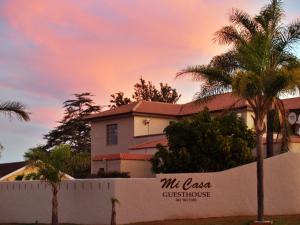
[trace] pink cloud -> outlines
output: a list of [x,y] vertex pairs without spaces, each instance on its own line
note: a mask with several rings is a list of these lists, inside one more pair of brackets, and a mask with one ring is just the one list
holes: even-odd
[[[174,80],[175,73],[189,64],[206,64],[213,55],[223,52],[224,48],[212,42],[213,33],[228,22],[228,15],[232,7],[241,8],[251,13],[255,13],[269,1],[229,0],[156,0],[149,1],[135,0],[122,1],[100,0],[45,0],[41,1],[33,0],[3,0],[0,4],[1,33],[0,38],[0,62],[1,68],[0,87],[5,90],[5,98],[12,97],[27,104],[32,112],[31,135],[23,131],[30,128],[23,124],[16,123],[9,134],[12,138],[17,128],[26,140],[26,147],[34,146],[47,130],[52,128],[62,117],[61,103],[65,100],[70,98],[71,94],[83,91],[89,91],[96,95],[94,99],[97,104],[104,105],[109,102],[109,95],[118,91],[123,91],[129,96],[132,92],[132,87],[141,75],[145,78],[154,82],[167,82],[179,90],[183,94],[182,103],[191,100],[193,95],[198,89],[197,84],[186,79]],[[293,13],[287,17],[295,17],[299,11],[294,0],[284,0]],[[7,148],[15,149],[14,143],[8,143]],[[5,125],[11,127],[10,123]]]
[[[141,74],[149,74],[147,78],[152,80],[171,81],[179,68],[191,63],[205,63],[213,55],[223,50],[211,41],[212,35],[226,20],[231,5],[241,6],[248,5],[246,0],[237,2],[232,0],[221,3],[204,1],[122,1],[117,4],[112,1],[80,1],[76,4],[72,1],[36,1],[32,0],[24,1],[12,0],[6,2],[0,13],[10,26],[26,40],[33,43],[33,48],[23,49],[21,60],[25,67],[30,68],[32,75],[20,77],[15,83],[19,82],[25,84],[26,88],[42,92],[48,92],[52,95],[64,95],[79,91],[88,90],[101,97],[101,101],[107,102],[110,93],[120,90],[128,90]],[[160,72],[154,67],[158,66],[165,70],[171,70],[172,73],[161,76]],[[96,6],[101,11],[98,15]]]

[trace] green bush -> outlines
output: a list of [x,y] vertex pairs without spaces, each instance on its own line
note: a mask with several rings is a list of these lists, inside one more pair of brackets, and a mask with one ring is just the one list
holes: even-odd
[[22,181],[24,177],[24,174],[19,174],[21,175],[17,175],[15,178],[15,181]]
[[158,151],[151,160],[152,164],[152,170],[156,173],[177,173],[200,172],[213,172],[220,171],[248,163],[254,161],[252,150],[255,145],[255,137],[253,132],[248,128],[243,119],[238,117],[234,112],[223,116],[212,117],[206,108],[204,111],[195,116],[184,119],[178,122],[172,122],[164,131],[168,141],[168,147],[157,145]]

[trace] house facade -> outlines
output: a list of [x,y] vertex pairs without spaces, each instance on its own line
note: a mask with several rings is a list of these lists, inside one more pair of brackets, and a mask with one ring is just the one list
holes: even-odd
[[[253,128],[253,113],[246,101],[240,101],[230,93],[226,93],[218,96],[204,104],[196,104],[192,102],[185,104],[174,104],[155,102],[147,102],[145,101],[135,102],[113,109],[101,112],[97,114],[91,115],[85,118],[91,122],[91,173],[95,175],[98,171],[107,172],[129,172],[131,177],[153,177],[154,175],[151,171],[151,164],[149,160],[157,150],[155,145],[160,144],[166,146],[168,144],[163,132],[165,127],[169,125],[171,121],[177,121],[181,119],[198,113],[207,107],[211,113],[216,114],[222,113],[225,110],[231,109],[244,119],[249,128]],[[300,97],[283,100],[285,106],[292,114],[296,118],[296,122],[292,124],[296,135],[298,128],[297,117],[300,113]],[[300,139],[295,135],[291,137],[291,144],[290,148],[294,151],[300,151]],[[280,143],[275,142],[274,147],[275,151],[279,151]]]

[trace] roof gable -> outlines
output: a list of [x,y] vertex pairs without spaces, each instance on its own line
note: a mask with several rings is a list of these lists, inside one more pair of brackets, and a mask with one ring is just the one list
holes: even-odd
[[5,176],[6,175],[11,173],[25,166],[26,164],[26,162],[24,161],[20,162],[6,163],[0,164],[0,178]]

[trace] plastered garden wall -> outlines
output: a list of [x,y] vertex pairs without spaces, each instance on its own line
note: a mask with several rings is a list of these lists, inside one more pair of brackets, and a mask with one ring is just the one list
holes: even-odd
[[[72,181],[64,181],[61,185],[59,193],[59,223],[65,223],[88,224],[109,224],[110,220],[111,206],[110,200],[113,196],[114,188],[114,183],[110,180],[74,180]],[[51,189],[47,184],[36,181],[29,181],[25,182],[0,182],[0,223],[35,223],[36,221],[40,223],[51,223],[51,204],[52,194]]]
[[[253,163],[226,171],[215,173],[181,174],[161,174],[154,178],[111,179],[97,180],[85,180],[63,181],[59,195],[59,220],[63,223],[88,224],[109,224],[111,213],[110,197],[115,197],[121,202],[117,207],[117,223],[121,224],[145,221],[186,218],[216,217],[250,215],[256,215],[256,164]],[[271,215],[300,214],[300,153],[287,153],[265,160],[265,213]],[[37,221],[41,223],[50,223],[51,215],[51,195],[50,188],[39,182],[0,182],[0,223],[33,223]]]
[[[229,216],[256,215],[256,164],[252,163],[247,165],[221,172],[216,173],[178,174],[158,175],[156,179],[136,179],[129,182],[128,180],[116,180],[116,195],[121,203],[117,210],[119,224],[133,222],[187,218],[218,217]],[[300,154],[290,152],[265,160],[265,213],[271,215],[300,214]],[[166,178],[176,179],[172,189],[171,186],[162,188],[163,182],[160,181]],[[194,193],[200,193],[198,197],[186,197],[189,192]],[[198,183],[200,187],[203,181],[203,188],[189,188],[193,184]],[[175,182],[180,182],[177,186]]]

